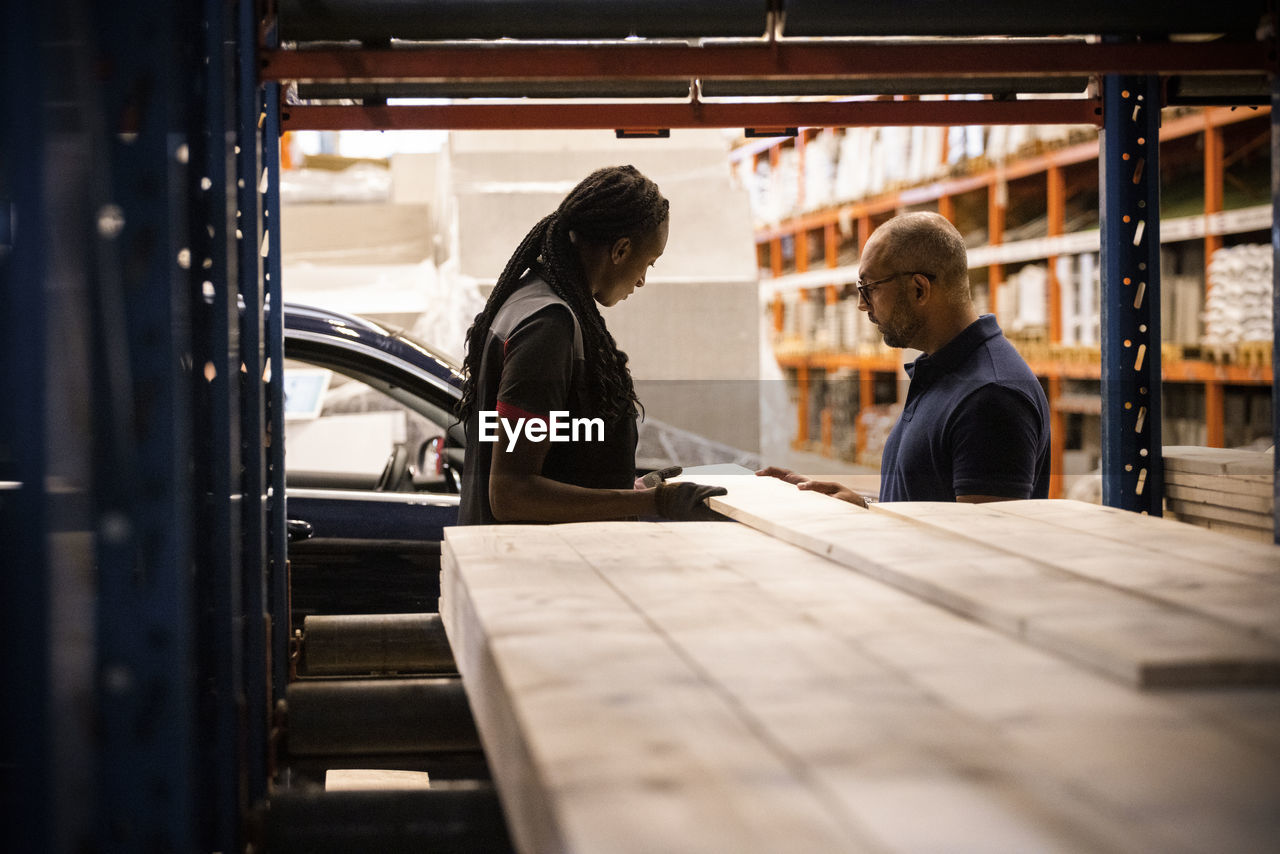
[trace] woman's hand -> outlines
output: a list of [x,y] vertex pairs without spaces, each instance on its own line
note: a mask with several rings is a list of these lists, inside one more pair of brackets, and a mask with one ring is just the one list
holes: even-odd
[[642,477],[635,480],[635,489],[651,489],[656,487],[667,480],[679,476],[682,472],[682,467],[678,465],[673,465],[649,472]]
[[655,495],[657,512],[662,517],[676,521],[723,521],[726,517],[710,509],[705,502],[708,498],[727,494],[727,488],[687,482],[663,483],[657,486]]

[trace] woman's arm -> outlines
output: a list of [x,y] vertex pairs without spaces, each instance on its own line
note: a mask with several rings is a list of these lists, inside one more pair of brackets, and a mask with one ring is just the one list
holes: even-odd
[[514,448],[508,451],[504,442],[493,442],[489,483],[489,504],[494,517],[501,522],[550,522],[599,521],[629,517],[657,515],[656,489],[597,489],[566,484],[543,476],[540,472],[550,444],[546,442],[532,442],[523,434],[517,438]]

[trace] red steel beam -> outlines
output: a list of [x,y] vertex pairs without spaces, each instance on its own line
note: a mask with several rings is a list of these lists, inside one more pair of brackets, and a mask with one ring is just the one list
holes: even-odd
[[825,42],[734,44],[696,46],[635,44],[579,45],[443,45],[426,48],[365,50],[361,49],[272,50],[261,55],[261,79],[270,81],[317,80],[360,81],[652,78],[784,79],[800,77],[971,76],[1011,76],[1053,74],[1152,74],[1269,71],[1276,66],[1269,42],[1083,43],[992,40],[978,43]]
[[759,129],[781,129],[801,126],[840,127],[912,125],[931,126],[1019,124],[1097,124],[1101,119],[1095,102],[1089,99],[1048,99],[1015,101],[867,101],[732,103],[579,103],[406,105],[386,106],[317,106],[285,105],[282,109],[283,130],[384,130],[429,129],[467,130],[490,129],[620,129],[635,131],[681,128],[745,127]]

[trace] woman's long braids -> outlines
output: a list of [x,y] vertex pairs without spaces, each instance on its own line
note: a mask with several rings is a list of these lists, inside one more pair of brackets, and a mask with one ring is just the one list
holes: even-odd
[[580,240],[609,246],[624,236],[638,242],[655,231],[667,217],[669,204],[655,184],[631,165],[598,169],[577,185],[554,212],[541,220],[529,231],[507,263],[485,305],[467,333],[463,392],[456,411],[464,424],[476,406],[476,379],[492,319],[504,303],[519,287],[525,272],[533,268],[569,306],[576,316],[582,332],[589,403],[607,422],[626,412],[636,415],[639,406],[624,352],[619,351],[593,299],[578,251],[569,238],[571,230]]

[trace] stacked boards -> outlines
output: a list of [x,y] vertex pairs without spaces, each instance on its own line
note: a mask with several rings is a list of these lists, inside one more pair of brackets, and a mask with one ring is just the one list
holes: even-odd
[[[868,511],[762,478],[737,477],[717,506],[774,532],[734,523],[619,523],[461,528],[446,531],[441,610],[516,843],[522,851],[877,851],[890,850],[1241,851],[1261,849],[1280,836],[1280,692],[1271,688],[1280,654],[1274,595],[1280,588],[1280,548],[1259,546],[1222,567],[1222,536],[1180,524],[1068,502],[1023,502],[958,510],[964,521],[933,505],[880,505]],[[1092,613],[1101,619],[1092,647],[1074,629]],[[1031,533],[994,542],[997,527]],[[1130,645],[1150,631],[1164,643]]]
[[1165,492],[1167,509],[1182,521],[1259,542],[1274,542],[1274,508],[1275,504],[1274,453],[1188,446],[1168,446],[1163,449],[1165,473]]

